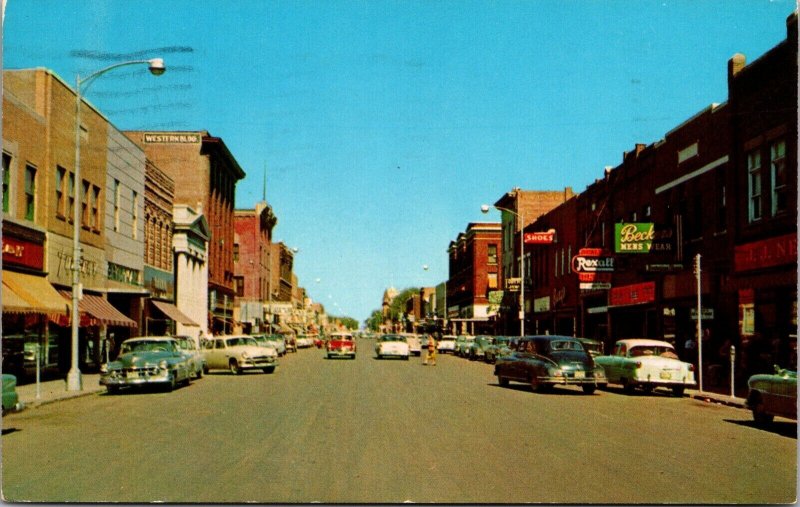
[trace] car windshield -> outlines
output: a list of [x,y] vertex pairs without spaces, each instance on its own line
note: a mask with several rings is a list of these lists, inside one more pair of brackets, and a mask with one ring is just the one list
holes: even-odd
[[629,357],[658,356],[676,359],[679,358],[672,347],[661,345],[641,345],[632,347],[629,352]]
[[176,342],[179,348],[183,350],[193,350],[194,348],[191,341],[187,339],[180,339],[176,341]]
[[226,339],[226,342],[229,347],[236,346],[258,346],[258,342],[254,338],[250,337],[237,337],[231,338]]
[[575,341],[567,340],[555,340],[550,342],[550,349],[554,351],[569,350],[584,350],[579,341]]
[[138,341],[126,342],[123,343],[121,349],[121,353],[140,352],[175,351],[175,342],[164,340],[136,340]]
[[387,335],[383,337],[382,336],[382,341],[389,342],[404,342],[405,338],[401,336],[395,335]]

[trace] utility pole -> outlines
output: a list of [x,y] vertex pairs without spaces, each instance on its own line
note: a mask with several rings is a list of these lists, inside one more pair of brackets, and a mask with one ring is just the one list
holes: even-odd
[[699,391],[703,393],[703,365],[702,352],[703,348],[702,337],[702,317],[701,294],[701,256],[698,252],[695,257],[695,271],[697,291],[697,322],[696,326],[698,358],[698,381]]

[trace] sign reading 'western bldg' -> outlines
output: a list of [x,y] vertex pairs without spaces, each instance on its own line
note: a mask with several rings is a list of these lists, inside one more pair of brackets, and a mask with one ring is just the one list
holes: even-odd
[[181,144],[197,144],[201,142],[201,138],[200,134],[192,134],[188,133],[184,134],[170,133],[144,133],[144,143]]

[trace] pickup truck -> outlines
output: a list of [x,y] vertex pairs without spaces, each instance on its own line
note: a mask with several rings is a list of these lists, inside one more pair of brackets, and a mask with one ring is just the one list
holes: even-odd
[[343,332],[335,332],[330,335],[326,345],[326,352],[327,358],[340,357],[348,357],[351,359],[355,359],[356,353],[356,344],[353,336],[351,333]]

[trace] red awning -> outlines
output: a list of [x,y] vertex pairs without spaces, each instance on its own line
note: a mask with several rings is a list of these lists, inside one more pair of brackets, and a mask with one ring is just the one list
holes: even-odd
[[[84,294],[79,303],[78,309],[82,315],[81,322],[81,326],[95,326],[99,325],[129,327],[137,327],[136,322],[126,316],[114,307],[106,300],[99,296]],[[65,298],[71,299],[71,295],[70,291],[60,291]],[[88,322],[83,318],[88,316]]]

